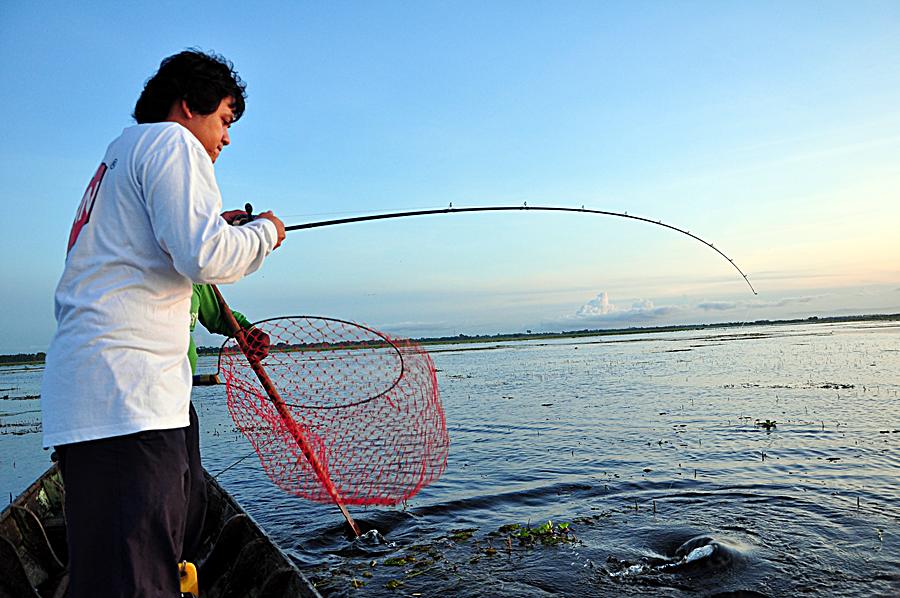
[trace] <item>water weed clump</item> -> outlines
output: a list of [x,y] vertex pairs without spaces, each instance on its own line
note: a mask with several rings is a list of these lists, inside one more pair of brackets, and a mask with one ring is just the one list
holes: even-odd
[[518,523],[503,525],[495,532],[489,533],[491,537],[505,537],[509,546],[513,541],[517,541],[519,545],[528,548],[532,548],[538,545],[549,546],[555,546],[561,544],[573,544],[577,542],[577,538],[570,528],[570,523],[562,523],[554,524],[550,519],[548,521],[536,527],[527,526],[523,527]]

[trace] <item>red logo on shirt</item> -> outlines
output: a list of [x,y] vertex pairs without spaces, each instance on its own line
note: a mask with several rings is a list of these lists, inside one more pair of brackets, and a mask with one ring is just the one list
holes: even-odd
[[107,170],[107,164],[101,163],[89,184],[85,192],[76,214],[74,223],[70,232],[67,250],[67,255],[75,243],[82,229],[89,221],[95,200],[98,193],[100,184]]

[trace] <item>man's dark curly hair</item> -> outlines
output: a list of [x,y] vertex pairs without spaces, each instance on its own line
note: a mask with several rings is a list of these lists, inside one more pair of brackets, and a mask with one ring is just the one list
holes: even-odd
[[135,106],[133,117],[139,124],[161,122],[166,120],[174,103],[183,98],[191,110],[202,115],[214,113],[224,98],[231,97],[235,100],[231,106],[234,115],[233,122],[241,117],[245,109],[246,85],[237,74],[232,63],[221,56],[213,53],[207,53],[192,48],[166,58],[161,63],[158,72],[148,80]]

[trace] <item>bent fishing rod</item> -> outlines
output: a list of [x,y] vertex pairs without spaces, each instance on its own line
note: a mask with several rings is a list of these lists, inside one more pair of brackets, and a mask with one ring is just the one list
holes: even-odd
[[[709,247],[729,262],[745,281],[755,296],[758,294],[747,276],[733,259],[711,243],[685,229],[653,219],[629,214],[625,212],[619,212],[581,207],[573,208],[550,206],[528,206],[526,202],[520,206],[495,206],[454,208],[451,203],[449,207],[445,208],[384,213],[304,223],[285,227],[285,231],[291,231],[378,220],[431,215],[483,212],[522,211],[540,211],[582,213],[624,218],[664,227],[685,235]],[[246,211],[251,212],[249,204]]]

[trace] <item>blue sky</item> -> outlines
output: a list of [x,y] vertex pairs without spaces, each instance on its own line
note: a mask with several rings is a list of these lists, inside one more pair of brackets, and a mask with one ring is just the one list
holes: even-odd
[[255,3],[245,6],[200,3],[5,3],[0,10],[0,103],[5,109],[0,165],[7,233],[0,238],[4,263],[0,352],[43,351],[54,329],[52,293],[62,269],[66,238],[76,206],[108,143],[126,126],[139,90],[163,57],[192,46],[215,50],[231,59],[248,85],[248,109],[216,167],[226,206],[272,209],[290,224],[342,215],[424,207],[541,204],[627,211],[684,227],[722,247],[751,277],[760,294],[754,298],[729,264],[700,244],[665,229],[617,219],[530,213],[421,218],[292,233],[261,271],[222,292],[252,319],[288,314],[315,314],[361,321],[392,333],[412,336],[900,311],[900,77],[900,3],[892,2],[451,2]]

